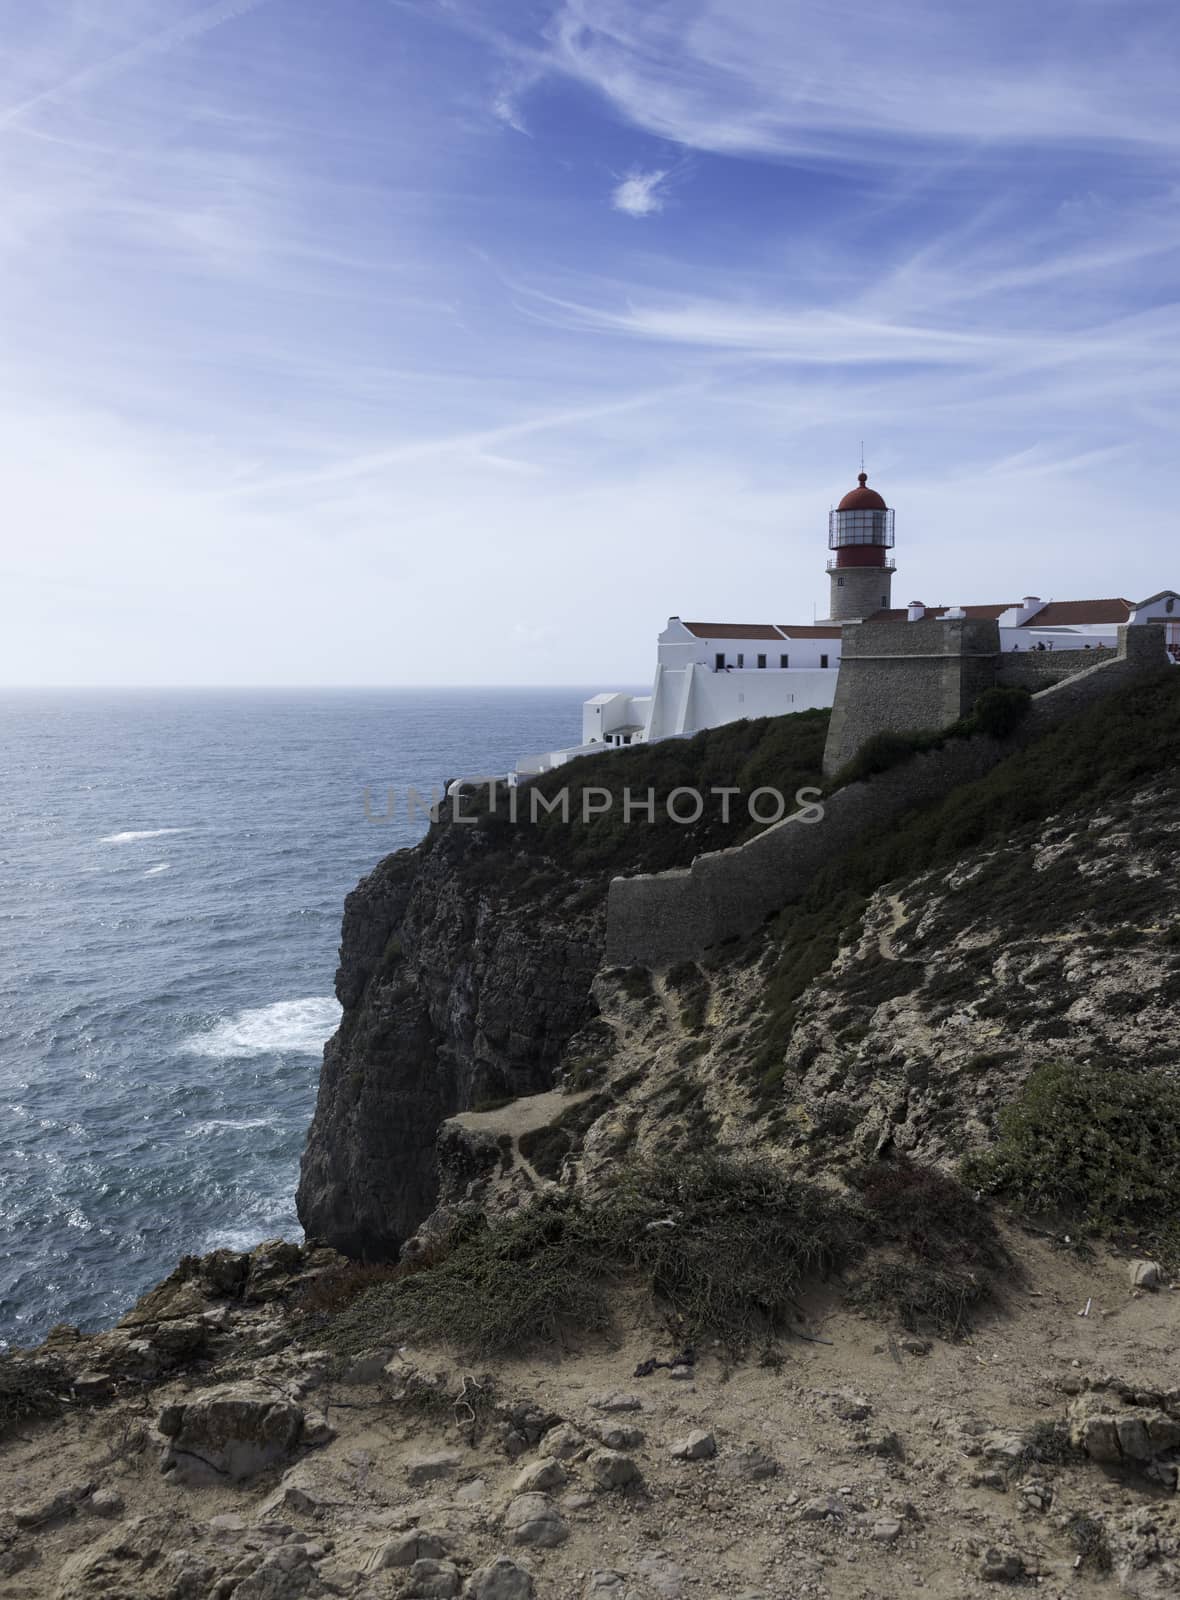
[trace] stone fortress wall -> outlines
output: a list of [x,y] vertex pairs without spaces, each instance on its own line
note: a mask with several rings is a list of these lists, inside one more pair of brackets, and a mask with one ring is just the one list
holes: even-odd
[[[1010,754],[1136,678],[1161,671],[1166,659],[1162,626],[1120,626],[1118,648],[1096,663],[1093,652],[1052,652],[1057,673],[1066,654],[1085,658],[1084,668],[1033,695],[1028,715],[1014,735],[1003,741],[984,736],[954,740],[871,779],[847,785],[826,799],[822,822],[788,817],[740,846],[699,856],[688,869],[613,879],[608,896],[605,959],[608,964],[661,967],[696,956],[725,939],[750,936],[773,913],[800,897],[815,874],[839,852],[850,849],[869,828],[885,828],[907,811],[979,777]],[[946,725],[968,710],[984,687],[1012,680],[999,653],[996,626],[967,619],[934,620],[872,626],[871,649],[849,648],[850,636],[870,630],[846,628],[840,679],[852,664],[852,683],[865,685],[867,711],[853,695],[845,695],[842,724],[835,726],[842,699],[839,687],[828,746],[853,755],[863,739],[888,727],[900,731]],[[870,672],[881,667],[890,692],[878,694]],[[887,642],[896,642],[897,671],[881,656]],[[911,696],[899,712],[897,696]]]
[[927,618],[919,621],[883,622],[844,627],[840,669],[823,766],[825,776],[834,776],[856,753],[870,736],[883,732],[908,732],[946,727],[968,712],[984,689],[995,683],[1000,645],[998,624],[993,620]]

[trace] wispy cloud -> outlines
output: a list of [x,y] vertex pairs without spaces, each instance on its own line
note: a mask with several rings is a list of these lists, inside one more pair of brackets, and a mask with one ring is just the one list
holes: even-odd
[[613,190],[611,200],[613,208],[634,217],[644,217],[663,211],[666,197],[663,187],[669,173],[665,170],[633,171],[626,175]]
[[169,26],[140,37],[116,52],[69,74],[60,81],[0,110],[0,130],[16,125],[31,113],[49,105],[59,105],[77,95],[101,86],[107,81],[151,59],[194,41],[225,24],[239,19],[274,0],[216,0],[194,14],[180,17]]
[[[0,631],[0,680],[638,681],[648,668],[652,633],[669,611],[747,610],[764,587],[779,593],[775,614],[805,618],[824,593],[824,510],[854,474],[863,437],[872,473],[899,508],[899,562],[930,601],[1031,592],[1150,592],[1177,581],[1171,532],[1157,505],[1180,404],[1180,224],[1175,203],[1180,121],[1169,81],[1180,13],[1156,0],[997,0],[987,8],[924,0],[767,5],[766,0],[548,0],[540,7],[489,7],[480,0],[328,5],[319,0],[49,0],[14,10],[0,63],[1,479],[18,548]],[[690,173],[693,204],[672,207]]]
[[946,9],[945,0],[895,0],[888,6],[848,0],[838,10],[809,4],[767,6],[759,0],[670,0],[657,7],[637,7],[628,0],[563,0],[549,30],[552,67],[601,93],[634,125],[698,150],[883,160],[899,155],[899,144],[958,140],[974,146],[1015,142],[1077,143],[1087,147],[1136,143],[1174,153],[1179,147],[1173,64],[1180,35],[1178,13],[1142,0],[1117,6],[1076,4],[1076,0],[1042,0],[1033,18],[1023,0],[998,0],[986,7]]

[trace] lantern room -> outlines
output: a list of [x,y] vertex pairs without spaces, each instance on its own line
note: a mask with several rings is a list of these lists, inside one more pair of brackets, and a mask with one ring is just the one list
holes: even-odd
[[867,487],[867,474],[862,471],[858,477],[858,487],[845,495],[829,518],[829,548],[836,552],[835,559],[828,562],[829,570],[853,567],[892,567],[886,552],[894,546],[894,512],[877,492]]

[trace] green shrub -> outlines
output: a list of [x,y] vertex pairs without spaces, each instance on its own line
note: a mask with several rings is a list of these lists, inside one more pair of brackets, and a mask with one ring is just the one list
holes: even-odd
[[1109,1235],[1126,1228],[1151,1230],[1163,1237],[1180,1235],[1180,1082],[1155,1071],[1129,1071],[1062,1063],[1043,1066],[1031,1074],[1018,1098],[999,1115],[1000,1138],[993,1150],[963,1162],[964,1181],[1004,1196],[1012,1204],[1028,1212],[1061,1214],[1094,1233]]
[[917,1332],[928,1328],[950,1339],[965,1332],[971,1311],[994,1296],[994,1275],[1010,1263],[990,1214],[956,1180],[932,1168],[899,1158],[875,1162],[850,1174],[850,1182],[859,1196],[867,1221],[867,1240],[876,1253],[852,1289],[852,1302],[875,1314],[892,1313],[903,1325]]
[[449,1254],[428,1270],[374,1287],[363,1294],[319,1335],[339,1351],[350,1353],[378,1344],[417,1339],[448,1342],[463,1350],[486,1353],[513,1351],[556,1338],[568,1327],[594,1332],[610,1325],[605,1285],[620,1274],[637,1274],[647,1283],[682,1340],[716,1337],[736,1351],[761,1332],[787,1321],[805,1278],[834,1268],[851,1250],[852,1226],[846,1207],[829,1192],[786,1177],[773,1167],[711,1156],[647,1163],[624,1171],[610,1196],[593,1207],[574,1196],[546,1197],[495,1227],[472,1222],[453,1240]]
[[1027,689],[1007,686],[993,686],[982,693],[976,702],[970,720],[971,730],[996,738],[1005,738],[1012,734],[1028,714],[1032,697]]

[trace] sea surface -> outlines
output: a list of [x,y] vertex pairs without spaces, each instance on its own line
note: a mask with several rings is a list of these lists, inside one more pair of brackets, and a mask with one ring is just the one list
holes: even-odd
[[519,755],[577,742],[583,690],[490,689],[358,691],[0,691],[0,1343],[30,1344],[61,1320],[91,1329],[108,1323],[187,1254],[300,1234],[293,1204],[299,1157],[314,1104],[322,1046],[340,1017],[332,989],[344,895],[384,855],[421,837],[426,819],[407,816],[406,789],[428,793],[456,775],[508,771]]

